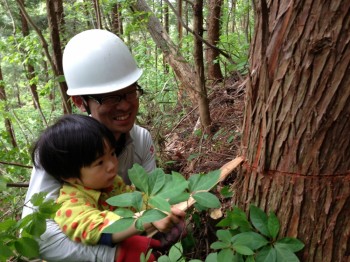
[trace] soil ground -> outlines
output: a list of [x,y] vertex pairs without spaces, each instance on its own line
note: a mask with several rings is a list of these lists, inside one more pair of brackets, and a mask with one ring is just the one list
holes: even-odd
[[[241,132],[244,110],[244,85],[233,77],[224,81],[224,83],[213,84],[209,89],[210,112],[212,121],[210,129],[210,134],[206,135],[201,133],[200,128],[196,131],[196,126],[198,126],[198,110],[193,110],[193,105],[188,110],[188,114],[182,118],[179,122],[174,125],[173,129],[168,131],[164,141],[161,146],[159,152],[162,163],[169,163],[166,165],[159,165],[167,172],[176,171],[188,178],[191,174],[204,173],[218,169],[225,164],[239,155]],[[193,210],[189,210],[189,233],[183,244],[187,250],[186,258],[205,260],[206,256],[211,252],[209,247],[212,242],[216,240],[215,232],[219,229],[215,226],[220,220],[225,210],[231,208],[230,198],[225,198],[220,195],[218,188],[228,187],[233,183],[235,176],[235,170],[225,181],[219,184],[215,192],[222,202],[222,206],[221,210],[211,210],[208,212],[200,212]]]

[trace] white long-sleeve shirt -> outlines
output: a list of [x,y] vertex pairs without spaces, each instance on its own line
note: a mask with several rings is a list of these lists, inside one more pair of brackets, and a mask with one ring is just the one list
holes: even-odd
[[[114,261],[116,248],[100,245],[92,246],[88,246],[72,241],[64,234],[53,220],[48,220],[46,232],[39,238],[40,254],[41,258],[47,261]],[[126,183],[131,183],[126,172],[132,167],[134,163],[140,164],[148,173],[156,168],[155,157],[155,148],[149,131],[135,124],[130,133],[130,135],[127,139],[125,147],[118,157],[119,164],[118,173],[123,178]],[[46,198],[51,199],[57,199],[61,187],[61,183],[43,170],[33,168],[30,181],[29,187],[26,195],[25,202],[28,207],[23,207],[22,218],[34,211],[28,202],[35,193],[42,192],[47,192]]]

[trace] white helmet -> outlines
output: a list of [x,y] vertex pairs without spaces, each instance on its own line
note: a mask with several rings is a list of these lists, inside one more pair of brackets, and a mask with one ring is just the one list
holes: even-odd
[[91,29],[80,33],[73,37],[68,43],[65,48],[63,56],[63,69],[68,89],[67,94],[71,96],[78,95],[99,94],[113,92],[128,87],[137,81],[142,74],[142,70],[138,68],[134,59],[130,51],[123,41],[119,37],[112,33],[105,30]]

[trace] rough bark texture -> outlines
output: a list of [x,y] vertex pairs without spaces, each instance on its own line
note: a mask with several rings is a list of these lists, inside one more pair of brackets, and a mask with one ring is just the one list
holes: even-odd
[[[220,33],[220,24],[221,8],[223,1],[221,0],[209,0],[209,14],[207,22],[207,27],[208,41],[211,45],[216,46],[219,41]],[[208,47],[206,52],[207,56],[208,70],[207,68],[208,74],[208,79],[213,80],[219,80],[223,78],[219,62],[215,60],[217,60],[220,55],[220,53],[218,50]]]
[[299,237],[307,245],[299,255],[302,261],[349,261],[350,255],[350,118],[350,1],[306,0],[289,1],[273,0],[271,1],[255,1],[256,19],[255,35],[252,44],[250,59],[250,73],[247,87],[246,110],[243,127],[242,146],[242,154],[245,158],[245,162],[233,187],[236,193],[235,203],[246,209],[251,202],[268,211],[275,211],[281,222],[281,235]]

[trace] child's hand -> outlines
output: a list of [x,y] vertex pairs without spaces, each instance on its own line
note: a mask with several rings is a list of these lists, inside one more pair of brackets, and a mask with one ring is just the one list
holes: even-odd
[[184,220],[186,213],[183,211],[175,207],[172,207],[171,209],[171,213],[165,218],[161,220],[152,223],[152,224],[158,231],[163,232],[168,232],[176,225]]

